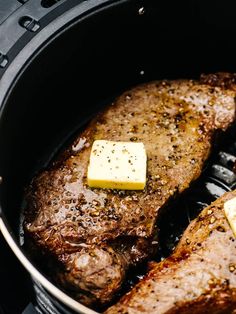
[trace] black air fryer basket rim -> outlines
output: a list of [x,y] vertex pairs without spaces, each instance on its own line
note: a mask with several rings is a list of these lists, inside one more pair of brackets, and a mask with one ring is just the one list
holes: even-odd
[[[21,77],[25,70],[34,60],[55,38],[68,30],[80,20],[109,7],[127,1],[125,0],[91,0],[83,2],[77,1],[78,5],[65,12],[54,20],[48,25],[38,32],[16,55],[8,64],[6,69],[0,69],[2,76],[0,82],[0,118],[5,105],[7,104],[8,99]],[[97,313],[76,301],[54,285],[45,277],[40,272],[29,260],[21,249],[15,236],[8,223],[4,213],[4,209],[0,206],[0,229],[6,241],[18,259],[30,274],[35,281],[37,283],[44,288],[54,297],[69,308],[78,313],[89,314],[93,314]],[[17,44],[15,47],[17,51]]]

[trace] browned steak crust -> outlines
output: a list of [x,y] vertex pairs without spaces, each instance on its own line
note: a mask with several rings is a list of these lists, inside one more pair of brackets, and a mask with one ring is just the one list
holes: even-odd
[[[110,106],[105,111],[98,115],[78,137],[61,159],[48,170],[43,172],[34,179],[28,192],[25,227],[26,232],[44,251],[52,253],[64,267],[64,272],[54,271],[59,281],[63,286],[78,292],[78,299],[82,300],[80,291],[84,291],[87,297],[81,301],[88,304],[96,301],[102,303],[109,301],[120,286],[130,265],[134,265],[142,261],[152,253],[155,245],[155,226],[159,211],[168,201],[173,196],[187,189],[190,183],[198,177],[210,152],[214,135],[217,130],[225,130],[235,118],[235,94],[229,82],[226,88],[218,87],[215,80],[214,85],[190,80],[180,81],[158,81],[139,86],[123,94]],[[147,185],[144,191],[124,191],[92,189],[87,186],[86,175],[91,146],[95,139],[103,139],[119,141],[136,141],[145,143],[148,159]],[[226,74],[218,76],[219,82]]]
[[174,252],[172,256],[159,263],[152,263],[151,269],[146,277],[130,292],[122,298],[118,304],[107,310],[106,314],[129,314],[148,313],[169,314],[178,313],[185,314],[189,313],[194,314],[199,313],[232,313],[236,306],[236,240],[224,214],[223,208],[224,202],[236,196],[236,191],[225,194],[202,211],[200,215],[191,223],[185,232]]

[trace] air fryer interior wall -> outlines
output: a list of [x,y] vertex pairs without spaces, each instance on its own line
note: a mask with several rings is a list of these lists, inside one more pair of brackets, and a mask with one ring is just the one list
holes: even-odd
[[[3,178],[1,189],[1,202],[5,217],[16,236],[18,236],[19,216],[24,189],[34,174],[43,168],[70,136],[104,105],[110,103],[115,96],[124,90],[141,82],[166,78],[193,78],[204,72],[227,71],[236,72],[236,47],[233,42],[236,28],[235,8],[222,6],[220,1],[206,4],[202,1],[197,3],[183,0],[182,4],[153,0],[146,3],[141,1],[122,1],[100,11],[91,13],[69,27],[39,54],[21,75],[15,87],[2,108],[0,120],[0,153],[0,174]],[[140,9],[144,3],[144,10]]]

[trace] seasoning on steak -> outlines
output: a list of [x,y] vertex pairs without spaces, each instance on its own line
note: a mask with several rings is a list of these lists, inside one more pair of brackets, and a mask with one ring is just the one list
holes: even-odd
[[[226,130],[235,118],[235,100],[234,81],[225,86],[221,83],[227,74],[218,74],[216,79],[208,84],[206,75],[203,83],[191,80],[154,82],[139,86],[121,95],[117,100],[94,119],[59,160],[55,162],[49,170],[44,171],[33,180],[28,192],[25,225],[26,236],[30,237],[44,252],[48,252],[56,258],[61,266],[51,270],[53,276],[66,291],[71,291],[79,301],[89,305],[109,302],[123,282],[128,268],[141,262],[155,252],[157,231],[156,224],[160,211],[170,198],[187,189],[192,181],[198,178],[211,149],[214,136],[217,130]],[[105,189],[92,189],[87,186],[86,175],[92,142],[99,139],[122,141],[135,141],[144,143],[148,158],[147,184],[143,191],[121,191]]]
[[203,210],[199,216],[192,222],[184,233],[180,241],[173,254],[165,260],[159,263],[152,262],[151,269],[143,280],[142,280],[115,305],[106,311],[106,314],[137,314],[142,313],[155,314],[175,314],[179,313],[184,314],[193,314],[202,313],[206,314],[231,313],[236,309],[236,240],[225,216],[223,208],[226,201],[236,196],[236,190],[227,193]]

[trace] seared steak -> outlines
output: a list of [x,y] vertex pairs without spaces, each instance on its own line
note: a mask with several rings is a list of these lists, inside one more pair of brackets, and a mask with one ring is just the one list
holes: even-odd
[[223,206],[226,201],[236,196],[236,191],[225,194],[202,211],[200,215],[192,222],[184,233],[172,256],[159,263],[152,263],[151,269],[145,278],[142,280],[114,306],[107,310],[106,314],[131,314],[146,313],[150,314],[155,313],[161,314],[166,313],[171,314],[178,313],[185,314],[207,313],[211,314],[220,313],[232,313],[236,308],[236,240],[224,214]]
[[[234,76],[220,74],[214,80],[209,76],[204,77],[204,83],[190,80],[154,82],[137,87],[125,93],[94,119],[62,156],[54,163],[50,169],[43,172],[33,180],[28,192],[25,226],[26,233],[45,252],[50,252],[59,262],[62,267],[54,269],[55,278],[64,288],[74,292],[79,300],[87,304],[108,302],[120,286],[125,277],[126,270],[131,266],[141,262],[154,252],[156,244],[156,224],[160,211],[170,198],[188,188],[191,182],[199,176],[212,147],[213,138],[217,130],[225,130],[235,118],[235,103]],[[88,187],[86,177],[88,163],[92,142],[98,139],[121,141],[136,141],[144,143],[148,157],[147,183],[144,191],[121,191],[105,189],[92,189]]]

